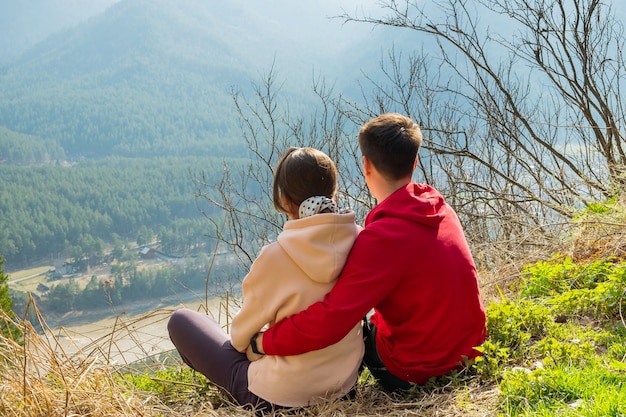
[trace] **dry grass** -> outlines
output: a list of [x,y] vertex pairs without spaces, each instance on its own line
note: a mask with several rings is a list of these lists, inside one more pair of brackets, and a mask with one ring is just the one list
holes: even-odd
[[[495,386],[484,386],[445,388],[429,392],[409,393],[405,397],[387,394],[374,384],[360,385],[357,397],[351,401],[336,401],[312,407],[278,411],[273,414],[277,417],[299,416],[318,417],[332,417],[355,416],[369,417],[392,416],[421,416],[425,417],[462,416],[472,417],[496,415],[498,400],[498,392]],[[239,416],[254,417],[255,413],[250,410],[245,410],[225,400],[216,407],[211,403],[201,403],[199,407],[188,407],[184,409],[175,405],[171,415],[182,416],[204,417],[213,416],[218,417]]]
[[575,262],[588,262],[600,259],[613,258],[620,260],[626,259],[626,209],[601,216],[590,216],[577,222],[577,227],[568,242],[569,247],[565,248],[564,252],[572,257]]
[[112,415],[127,416],[146,415],[150,408],[145,399],[128,389],[122,389],[115,380],[112,366],[107,361],[105,357],[96,354],[86,355],[81,354],[71,355],[58,348],[59,344],[51,334],[50,329],[44,327],[42,335],[38,333],[28,321],[15,322],[24,332],[23,342],[19,343],[11,338],[3,337],[0,341],[1,370],[3,377],[0,386],[0,411],[3,416],[59,416],[90,415],[97,416]]
[[[175,368],[182,365],[163,362],[161,352],[151,352],[149,346],[165,338],[164,331],[156,332],[155,328],[165,329],[165,322],[173,310],[159,310],[134,318],[116,317],[108,332],[80,346],[62,339],[77,340],[77,335],[63,329],[54,331],[34,307],[34,314],[26,322],[3,315],[0,320],[10,321],[24,332],[23,340],[19,341],[0,335],[0,371],[3,376],[0,383],[0,415],[13,417],[36,416],[163,416],[167,417],[240,416],[254,416],[254,413],[232,404],[226,396],[214,387],[201,396],[193,383],[163,380],[157,381],[163,386],[171,386],[169,393],[144,391],[123,379],[120,375],[136,370],[157,370],[167,366]],[[309,408],[279,411],[278,416],[296,415],[329,417],[354,416],[480,416],[496,415],[498,393],[495,386],[481,385],[469,379],[467,383],[453,383],[434,389],[423,389],[400,396],[384,394],[372,381],[361,382],[355,400],[333,402]]]

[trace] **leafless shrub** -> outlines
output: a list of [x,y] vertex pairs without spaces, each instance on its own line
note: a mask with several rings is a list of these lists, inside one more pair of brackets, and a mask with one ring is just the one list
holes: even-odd
[[[621,88],[624,84],[623,25],[614,16],[609,4],[600,0],[542,1],[508,1],[494,0],[418,2],[408,0],[379,2],[380,10],[369,15],[346,13],[338,17],[344,21],[395,28],[414,35],[416,50],[397,52],[393,48],[382,62],[383,81],[370,78],[367,101],[357,109],[360,113],[394,111],[406,113],[421,123],[426,134],[421,168],[426,181],[436,186],[458,211],[481,268],[488,271],[519,258],[532,259],[537,251],[551,251],[556,236],[569,232],[564,227],[573,216],[589,204],[623,194],[626,157],[624,137],[624,111]],[[421,44],[434,46],[427,52],[419,49]],[[495,29],[486,26],[487,21],[500,23]]]

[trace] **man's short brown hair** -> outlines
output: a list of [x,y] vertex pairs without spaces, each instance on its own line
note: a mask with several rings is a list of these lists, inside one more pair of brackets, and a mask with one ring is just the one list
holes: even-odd
[[363,155],[368,158],[379,172],[390,179],[395,180],[401,179],[412,175],[415,161],[422,142],[422,134],[419,126],[411,119],[403,115],[395,113],[387,113],[372,119],[363,125],[358,135],[359,146]]

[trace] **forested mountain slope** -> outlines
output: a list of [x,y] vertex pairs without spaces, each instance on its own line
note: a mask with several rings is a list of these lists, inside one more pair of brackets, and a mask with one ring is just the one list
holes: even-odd
[[[101,0],[89,10],[74,10],[75,16],[62,19],[57,15],[73,4],[72,0],[60,1],[37,10],[37,3],[22,7],[0,1],[0,12],[16,23],[0,27],[0,38],[13,28],[24,37],[42,37],[46,29],[52,34],[28,49],[26,40],[14,43],[13,59],[3,54],[0,63],[0,192],[3,217],[0,226],[0,251],[10,269],[44,257],[50,259],[76,250],[78,243],[101,239],[109,243],[114,235],[133,240],[142,226],[156,232],[162,227],[173,231],[172,222],[185,218],[201,221],[195,206],[190,168],[219,176],[223,157],[235,162],[248,157],[233,100],[235,92],[251,98],[263,75],[275,69],[282,107],[297,115],[310,115],[317,99],[310,88],[317,76],[327,77],[338,91],[359,90],[358,78],[364,69],[376,67],[382,46],[394,38],[383,32],[374,33],[368,28],[338,30],[342,22],[329,23],[328,17],[340,13],[340,4],[330,0],[299,6],[284,0],[273,0],[257,4],[241,0],[179,0]],[[50,10],[49,18],[57,23],[34,30],[43,10]],[[359,2],[345,0],[349,9]]]
[[230,102],[230,87],[238,85],[247,85],[254,73],[249,70],[251,63],[246,56],[228,46],[221,38],[226,21],[217,25],[201,2],[160,2],[141,0],[124,0],[111,7],[105,13],[74,28],[51,37],[23,55],[0,74],[0,124],[14,131],[39,137],[43,141],[56,142],[64,149],[67,156],[85,156],[92,157],[116,154],[139,156],[166,154],[197,154],[211,146],[212,153],[233,153],[237,131],[233,113],[223,105]]
[[[372,33],[363,28],[360,32],[343,31],[339,39],[324,28],[333,27],[325,17],[341,10],[330,2],[324,2],[328,11],[324,13],[310,5],[302,9],[310,15],[287,16],[283,2],[272,1],[261,6],[242,1],[160,0],[120,0],[100,14],[76,26],[54,34],[0,68],[0,125],[17,133],[30,135],[61,146],[68,158],[114,155],[134,156],[210,154],[214,156],[237,154],[240,143],[238,125],[232,102],[232,91],[251,93],[251,84],[274,65],[285,80],[281,92],[289,103],[291,112],[305,112],[315,100],[311,93],[311,83],[316,74],[327,77],[332,81],[359,74],[363,63],[373,67],[379,59],[381,42],[386,42],[382,32]],[[322,19],[330,26],[321,27],[316,22]],[[315,10],[317,20],[310,17]],[[358,84],[351,78],[352,88]],[[332,68],[331,74],[322,72]]]

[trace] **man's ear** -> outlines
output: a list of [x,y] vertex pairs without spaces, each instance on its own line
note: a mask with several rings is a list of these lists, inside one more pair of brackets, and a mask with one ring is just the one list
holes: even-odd
[[415,171],[417,167],[419,159],[419,158],[416,157],[415,161],[414,162],[413,171]]
[[362,156],[363,171],[365,175],[369,175],[372,167],[371,162],[366,156]]

